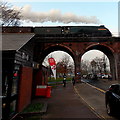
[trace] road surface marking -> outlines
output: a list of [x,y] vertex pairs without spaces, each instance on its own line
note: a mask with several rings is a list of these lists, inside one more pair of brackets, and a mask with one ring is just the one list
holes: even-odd
[[76,87],[74,87],[74,89],[78,96],[84,101],[87,106],[89,106],[89,109],[99,118],[105,120],[105,118],[103,116],[96,112],[94,108],[87,103],[83,97],[82,98],[78,91]]
[[92,85],[88,83],[85,83],[90,86],[91,86],[91,87],[96,89],[103,93],[105,93],[105,91]]

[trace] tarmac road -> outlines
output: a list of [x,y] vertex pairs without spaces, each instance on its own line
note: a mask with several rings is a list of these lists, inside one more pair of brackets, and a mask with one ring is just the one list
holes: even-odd
[[83,83],[81,84],[76,84],[75,89],[75,90],[80,97],[93,111],[104,119],[109,120],[109,119],[112,120],[118,120],[119,118],[112,117],[107,114],[105,104],[105,91],[96,87],[92,86],[87,83]]

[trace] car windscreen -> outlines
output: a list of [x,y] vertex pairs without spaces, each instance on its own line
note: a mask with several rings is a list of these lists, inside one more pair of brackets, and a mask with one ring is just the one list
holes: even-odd
[[116,93],[114,94],[120,95],[120,85],[112,85],[111,88],[112,88],[112,92]]

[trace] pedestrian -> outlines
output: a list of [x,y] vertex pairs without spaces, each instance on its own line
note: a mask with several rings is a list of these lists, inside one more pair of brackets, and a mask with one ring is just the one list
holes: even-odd
[[66,87],[66,75],[64,75],[63,78],[63,87]]
[[72,81],[74,87],[75,84],[75,78],[73,76]]

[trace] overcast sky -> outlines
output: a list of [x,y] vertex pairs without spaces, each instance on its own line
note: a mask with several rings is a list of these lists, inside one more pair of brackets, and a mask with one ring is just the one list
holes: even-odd
[[[86,61],[87,60],[88,61],[92,61],[94,58],[99,57],[103,57],[103,52],[96,50],[91,50],[87,52],[83,55],[81,60]],[[68,55],[70,58],[71,62],[73,62],[74,64],[74,62],[71,56],[67,53],[63,51],[57,51],[50,53],[47,57],[47,58],[53,57],[55,59],[56,63],[62,60],[62,59],[64,55]],[[49,56],[50,57],[48,57],[48,56]]]

